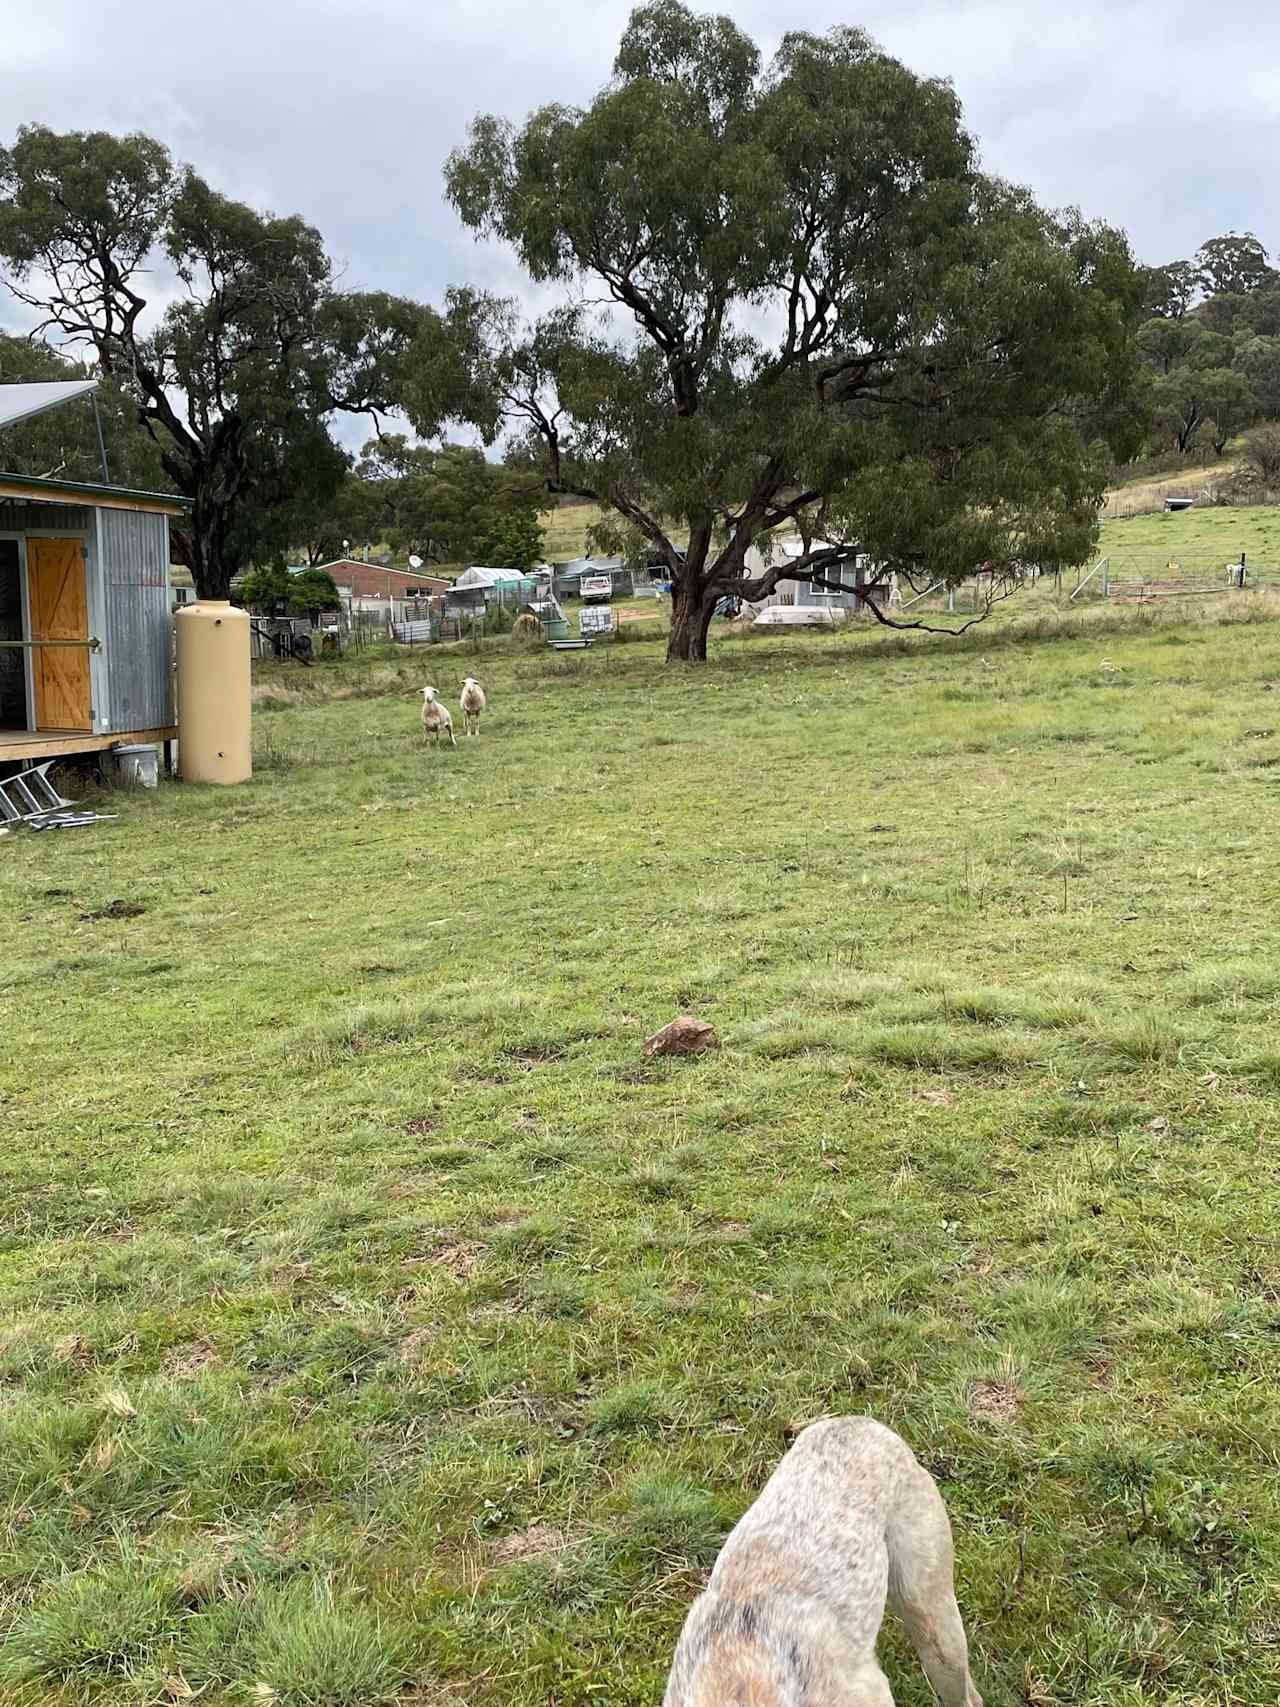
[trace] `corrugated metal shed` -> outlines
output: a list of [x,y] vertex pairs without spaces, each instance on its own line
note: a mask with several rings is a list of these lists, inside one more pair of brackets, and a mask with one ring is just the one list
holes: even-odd
[[[22,693],[9,682],[0,732],[0,759],[32,759],[44,751],[88,750],[143,734],[151,738],[172,734],[172,630],[169,587],[169,516],[181,513],[184,501],[171,496],[0,473],[0,562],[0,639],[8,657],[19,656]],[[50,658],[61,661],[50,678]],[[49,650],[54,634],[61,649]]]
[[612,583],[612,597],[630,597],[635,591],[634,575],[625,565],[625,559],[621,556],[578,559],[555,566],[553,583],[556,594],[561,597],[577,597],[583,576],[609,576]]
[[9,504],[0,499],[0,533],[23,532],[45,533],[64,530],[84,534],[91,533],[93,526],[93,510],[87,506],[60,505],[56,510],[46,504],[34,504],[15,501]]
[[151,729],[172,722],[170,667],[172,636],[168,583],[168,529],[166,517],[137,512],[105,510],[98,512],[102,560],[106,583],[105,616],[106,620],[105,655],[108,666],[108,726],[113,729]]

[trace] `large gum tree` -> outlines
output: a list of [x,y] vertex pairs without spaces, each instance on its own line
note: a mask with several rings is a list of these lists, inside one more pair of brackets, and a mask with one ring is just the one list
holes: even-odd
[[401,363],[412,350],[415,411],[434,433],[453,412],[476,414],[468,389],[470,297],[459,292],[443,314],[381,293],[339,293],[321,235],[301,218],[260,212],[220,194],[149,136],[54,131],[30,125],[0,155],[0,258],[11,293],[38,317],[38,332],[69,348],[91,351],[101,372],[128,398],[169,482],[192,500],[190,520],[177,539],[202,597],[223,598],[238,570],[283,548],[297,505],[323,506],[339,488],[349,467],[327,424],[336,411],[375,413],[399,399]]
[[[1078,562],[1093,545],[1107,441],[1132,440],[1133,327],[1144,292],[1122,234],[1072,214],[1046,214],[1026,192],[983,175],[950,84],[916,76],[854,28],[787,36],[767,69],[754,43],[727,18],[697,15],[675,0],[656,0],[633,11],[608,84],[586,108],[546,105],[520,125],[481,116],[447,166],[447,194],[469,228],[510,244],[539,292],[562,297],[532,326],[496,314],[490,379],[503,411],[541,459],[548,491],[592,498],[673,577],[672,659],[702,660],[715,603],[728,592],[758,600],[785,577],[838,585],[844,566],[865,552],[874,565],[866,607],[887,623],[892,577],[918,588],[987,571],[994,591],[1016,586],[1020,564]],[[785,558],[775,549],[780,530],[800,534],[802,553]]]

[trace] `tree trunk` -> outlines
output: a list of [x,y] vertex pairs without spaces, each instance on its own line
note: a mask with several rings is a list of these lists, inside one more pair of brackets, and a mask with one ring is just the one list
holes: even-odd
[[226,563],[220,551],[211,551],[207,545],[203,551],[197,548],[191,570],[197,596],[201,600],[224,600],[229,598],[231,581],[239,566]]
[[720,594],[716,589],[701,586],[695,577],[681,577],[672,584],[672,620],[666,661],[701,662],[706,661],[708,629]]
[[226,549],[226,524],[224,508],[207,500],[197,484],[193,499],[190,526],[191,560],[190,567],[198,599],[224,600],[230,597],[230,581],[241,565],[229,561]]

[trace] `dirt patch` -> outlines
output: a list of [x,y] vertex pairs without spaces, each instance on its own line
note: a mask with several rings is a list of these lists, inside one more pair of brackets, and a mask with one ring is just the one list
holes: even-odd
[[195,1380],[203,1371],[219,1362],[218,1354],[213,1346],[206,1341],[195,1341],[174,1350],[162,1367],[162,1373],[174,1380]]
[[398,1352],[399,1361],[404,1364],[416,1364],[421,1362],[425,1353],[438,1337],[438,1329],[433,1325],[420,1327],[412,1331],[401,1341]]
[[403,1130],[409,1133],[421,1135],[429,1133],[436,1129],[437,1121],[432,1115],[421,1115],[405,1123]]
[[1016,1414],[1021,1396],[1015,1383],[1007,1380],[994,1380],[974,1382],[969,1394],[969,1408],[974,1415],[999,1420],[1007,1420]]
[[477,1241],[461,1239],[449,1239],[438,1246],[425,1258],[430,1265],[444,1270],[460,1280],[469,1279],[484,1260],[485,1246]]
[[68,1364],[78,1369],[85,1369],[92,1364],[94,1355],[91,1346],[83,1337],[73,1334],[59,1339],[53,1343],[52,1353],[55,1360],[60,1363]]
[[950,1107],[955,1105],[957,1099],[954,1092],[942,1088],[917,1089],[912,1092],[913,1098],[940,1107]]
[[514,1532],[498,1539],[492,1545],[492,1555],[495,1561],[503,1564],[522,1561],[532,1558],[556,1558],[578,1543],[580,1538],[570,1530],[544,1524],[535,1524],[523,1530]]
[[511,1393],[496,1396],[482,1402],[474,1408],[477,1415],[496,1412],[519,1412],[537,1425],[555,1425],[566,1439],[577,1431],[577,1421],[572,1405],[561,1399],[555,1399],[521,1389]]
[[142,915],[148,908],[143,904],[118,898],[111,901],[101,908],[84,912],[78,916],[84,921],[93,922],[129,919]]
[[530,1069],[539,1065],[564,1059],[564,1049],[554,1045],[545,1046],[531,1046],[502,1051],[502,1059]]
[[708,1237],[721,1242],[732,1243],[744,1242],[750,1235],[750,1225],[746,1222],[734,1220],[725,1220],[710,1230]]

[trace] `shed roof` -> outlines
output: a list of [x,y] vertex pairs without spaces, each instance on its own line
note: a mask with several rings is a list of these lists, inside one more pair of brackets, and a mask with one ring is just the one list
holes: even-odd
[[0,428],[14,425],[62,404],[93,393],[97,388],[97,380],[90,379],[64,382],[28,382],[0,384]]
[[523,571],[505,568],[493,568],[474,566],[465,571],[454,583],[454,587],[459,590],[477,587],[487,587],[502,583],[521,581],[532,578]]
[[611,556],[589,557],[570,560],[555,566],[555,572],[564,578],[612,572],[624,568],[625,560],[622,555]]
[[336,578],[338,571],[368,571],[374,574],[396,576],[416,582],[428,580],[447,581],[446,577],[441,576],[426,565],[421,571],[347,557],[343,557],[315,566]]
[[191,500],[174,494],[148,492],[102,484],[81,483],[0,471],[0,501],[7,499],[58,504],[85,504],[108,508],[146,510],[177,516],[190,508]]

